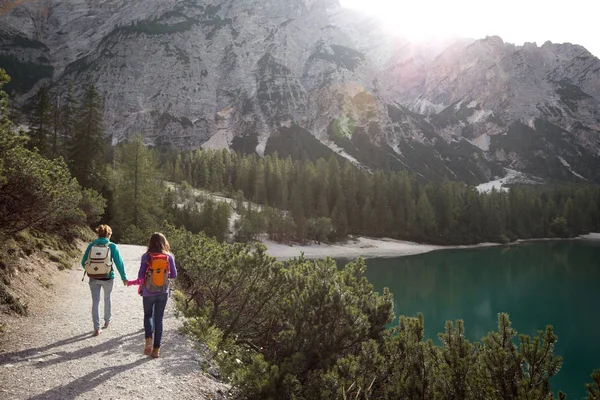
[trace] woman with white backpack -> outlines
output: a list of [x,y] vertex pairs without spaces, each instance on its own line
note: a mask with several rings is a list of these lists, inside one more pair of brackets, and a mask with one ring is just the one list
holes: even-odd
[[112,229],[107,225],[100,225],[96,230],[98,238],[89,244],[82,259],[81,264],[89,278],[89,284],[92,297],[92,317],[94,328],[94,336],[98,336],[100,332],[99,306],[101,289],[104,289],[104,324],[103,328],[108,328],[111,317],[111,296],[114,280],[114,266],[118,271],[121,279],[126,286],[127,284],[127,278],[123,262],[116,244],[109,241],[112,234]]

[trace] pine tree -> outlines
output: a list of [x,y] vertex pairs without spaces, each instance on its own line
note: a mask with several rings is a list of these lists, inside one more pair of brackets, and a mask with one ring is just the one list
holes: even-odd
[[325,190],[324,189],[319,193],[318,198],[318,206],[316,215],[320,217],[327,217],[330,215],[329,210],[329,206],[327,200],[327,194]]
[[[72,178],[62,160],[49,160],[37,152],[26,149],[27,138],[22,131],[15,131],[7,113],[6,93],[1,88],[10,81],[8,75],[0,68],[0,235],[6,238],[28,228],[64,233],[64,228],[84,224],[86,216],[78,209],[81,204],[82,196],[81,189]],[[97,215],[102,212],[103,202],[96,193],[89,193],[94,199],[86,203],[86,211]]]
[[146,229],[152,227],[160,220],[162,199],[164,191],[158,180],[159,175],[156,169],[156,157],[153,151],[144,146],[142,135],[137,135],[129,141],[119,145],[117,149],[117,166],[119,174],[119,180],[115,189],[116,205],[114,225],[118,225],[123,230],[132,225],[140,229]]
[[316,201],[314,210],[316,216],[328,217],[330,214],[330,210],[328,200],[328,188],[327,165],[326,161],[321,158],[317,160],[315,167],[315,174],[312,181],[313,193],[315,197],[312,201]]
[[362,234],[370,235],[374,235],[375,230],[376,230],[375,226],[376,222],[376,217],[373,204],[371,198],[367,198],[361,212],[361,220],[362,224],[361,228]]
[[384,175],[380,170],[374,174],[373,185],[374,212],[376,220],[375,223],[375,235],[380,236],[384,235],[390,227],[390,208],[388,204],[388,196],[386,188],[386,180]]
[[586,387],[588,394],[587,400],[600,400],[600,370],[594,370],[591,376],[593,383],[590,383],[586,384]]
[[75,99],[73,96],[70,84],[60,104],[59,121],[60,119],[59,130],[63,147],[60,152],[68,161],[69,153],[69,146],[73,137],[75,126],[75,110],[76,104]]
[[266,185],[265,166],[263,161],[259,161],[257,165],[256,176],[254,191],[254,201],[259,204],[264,204],[267,199],[267,190]]
[[458,240],[461,240],[477,242],[481,241],[481,223],[482,218],[481,213],[482,212],[479,194],[475,188],[472,187],[467,189],[464,195],[461,211],[458,220],[458,224],[460,228],[461,236]]
[[50,150],[49,142],[51,135],[51,130],[53,118],[53,109],[52,104],[47,86],[41,86],[38,90],[34,98],[33,110],[30,115],[29,120],[30,128],[29,135],[31,139],[28,144],[29,149],[37,148],[42,155],[47,156],[50,154]]
[[210,190],[213,192],[218,192],[222,190],[224,186],[224,175],[225,167],[223,161],[222,155],[220,151],[210,151],[211,155],[210,172]]
[[56,96],[53,103],[52,112],[52,124],[51,128],[52,132],[51,141],[51,149],[49,153],[50,158],[54,159],[62,155],[60,153],[61,146],[60,129],[60,114],[61,112],[60,97]]
[[183,180],[183,173],[181,168],[182,160],[181,156],[182,155],[178,154],[175,160],[171,177],[172,180],[177,183],[181,183]]
[[218,237],[218,232],[217,227],[218,223],[217,208],[216,202],[209,198],[203,203],[200,215],[201,225],[202,229],[208,237]]
[[297,234],[300,240],[304,240],[307,235],[306,218],[304,212],[303,198],[301,194],[301,190],[297,185],[293,185],[291,191],[291,214],[293,218],[297,228]]
[[356,233],[360,228],[360,210],[356,202],[357,183],[356,178],[356,174],[357,170],[350,162],[346,162],[343,169],[342,176],[342,191],[347,205],[346,210],[347,217],[346,220],[348,224],[348,229],[350,233]]
[[94,85],[90,85],[84,94],[80,105],[77,111],[77,115],[74,132],[69,148],[69,165],[72,172],[82,186],[101,189],[104,184],[106,179],[103,175],[105,173],[107,164],[105,159],[107,144],[104,138],[103,113],[103,108],[100,96]]
[[216,222],[215,231],[216,237],[218,241],[224,241],[227,237],[229,230],[229,222],[231,215],[231,207],[228,203],[224,202],[219,202],[216,209]]
[[304,208],[304,212],[303,214],[305,218],[310,218],[316,215],[315,211],[317,207],[313,206],[316,202],[313,181],[316,179],[314,165],[310,162],[302,166],[298,161],[297,166],[297,171],[296,175],[299,181],[298,185],[301,191],[298,195],[302,197],[302,204]]
[[416,215],[417,223],[422,233],[427,236],[430,237],[436,234],[437,227],[434,210],[429,201],[426,193],[423,191],[420,196],[416,208]]
[[342,194],[337,199],[337,201],[332,213],[332,220],[335,230],[337,239],[341,239],[345,238],[348,234],[348,224],[346,207],[346,203]]
[[328,161],[327,170],[327,188],[328,194],[327,199],[330,206],[332,209],[337,203],[338,198],[342,192],[340,167],[336,155],[332,155]]
[[17,103],[17,99],[19,95],[15,90],[13,90],[7,100],[8,100],[6,110],[8,118],[12,121],[13,125],[17,127],[20,125],[22,116],[20,109]]
[[576,218],[575,215],[575,211],[573,201],[571,197],[569,197],[565,203],[563,208],[562,217],[566,220],[568,229],[568,233],[567,234],[573,231],[575,227],[574,228]]

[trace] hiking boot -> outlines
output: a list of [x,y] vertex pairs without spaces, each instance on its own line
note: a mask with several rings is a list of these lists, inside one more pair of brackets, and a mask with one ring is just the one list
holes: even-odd
[[152,349],[152,338],[145,338],[145,340],[144,355],[151,355]]
[[101,331],[98,329],[99,330],[95,330],[93,336],[99,336]]
[[153,347],[151,354],[152,357],[154,358],[158,358],[159,356],[160,348],[158,347]]

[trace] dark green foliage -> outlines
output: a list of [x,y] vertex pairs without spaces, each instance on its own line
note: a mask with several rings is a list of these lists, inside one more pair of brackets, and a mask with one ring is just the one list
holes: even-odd
[[[177,296],[179,305],[187,319],[185,327],[212,350],[226,379],[231,383],[233,398],[256,399],[453,399],[457,400],[554,399],[550,379],[559,372],[562,360],[553,353],[557,338],[550,326],[536,336],[517,335],[506,314],[498,314],[498,329],[476,342],[465,340],[463,321],[448,322],[444,333],[439,334],[440,346],[424,338],[424,319],[400,316],[397,327],[385,328],[393,320],[392,295],[385,289],[383,295],[378,295],[364,277],[365,263],[360,259],[339,269],[332,260],[309,261],[302,258],[290,260],[285,266],[265,255],[263,246],[226,245],[181,231],[170,230],[168,234],[178,260],[182,293]],[[597,399],[600,392],[600,371],[593,374],[594,383],[588,385],[589,399]]]
[[[358,169],[345,160],[341,165],[337,156],[330,157],[328,162],[320,158],[317,162],[282,159],[275,153],[262,158],[208,150],[170,155],[164,162],[172,180],[185,180],[195,187],[222,191],[231,195],[239,191],[246,198],[260,204],[268,204],[273,210],[263,212],[255,211],[244,216],[238,223],[238,239],[244,241],[258,239],[261,233],[268,233],[272,239],[284,241],[341,240],[348,235],[364,235],[422,241],[441,244],[468,244],[488,241],[501,242],[530,238],[571,237],[600,230],[600,188],[594,185],[532,186],[514,186],[507,192],[479,193],[474,187],[450,180],[427,184],[404,172],[370,172]],[[316,224],[319,218],[326,218],[331,224],[326,233],[317,233]]]
[[59,153],[68,161],[69,157],[67,144],[71,143],[75,129],[75,122],[76,102],[73,96],[71,86],[69,86],[63,96],[60,97],[60,100],[58,116],[58,127],[60,146]]
[[591,375],[591,377],[593,381],[594,382],[590,384],[586,384],[587,392],[588,390],[588,395],[587,400],[600,400],[600,370],[595,370]]
[[150,230],[162,220],[163,208],[163,199],[165,192],[157,168],[157,158],[154,151],[144,146],[142,135],[137,135],[129,141],[121,143],[116,149],[116,173],[114,185],[115,214],[113,224],[116,232],[126,232],[131,227],[144,231]]
[[96,225],[100,220],[103,214],[107,204],[106,199],[104,198],[97,192],[92,189],[84,188],[82,191],[82,195],[81,199],[79,203],[79,208],[85,213],[86,217],[86,221],[87,225],[92,226]]
[[309,236],[315,241],[320,244],[321,242],[326,241],[328,237],[331,233],[333,229],[332,222],[330,218],[324,217],[319,217],[318,219],[310,221],[308,230],[309,232]]
[[[75,179],[70,174],[63,159],[49,160],[36,150],[44,140],[39,140],[33,150],[26,148],[29,138],[21,131],[15,131],[6,108],[6,94],[0,90],[0,253],[5,255],[0,261],[0,308],[25,315],[27,307],[11,294],[5,285],[10,285],[10,278],[20,258],[41,250],[47,251],[49,246],[57,251],[51,254],[59,264],[59,268],[69,268],[70,264],[63,251],[69,252],[69,245],[76,237],[82,237],[81,228],[87,221],[96,219],[103,210],[103,201],[96,192],[90,189],[83,191]],[[0,68],[0,88],[10,79]],[[32,237],[32,231],[39,237]]]
[[[12,235],[26,228],[37,228],[43,230],[52,230],[72,224],[77,225],[82,223],[86,216],[77,208],[81,198],[80,186],[71,177],[63,161],[57,160],[51,161],[41,156],[38,152],[29,150],[24,147],[27,142],[27,138],[22,133],[14,132],[10,121],[6,115],[6,101],[4,92],[0,92],[1,109],[0,132],[0,232]],[[0,85],[7,81],[8,77],[0,69]]]
[[30,114],[29,121],[30,129],[29,133],[30,139],[27,145],[30,150],[37,149],[43,156],[49,156],[51,151],[51,133],[54,110],[50,97],[49,91],[47,86],[41,86],[38,90],[34,98],[33,108]]
[[105,157],[107,149],[107,144],[104,137],[103,114],[103,107],[101,98],[94,85],[89,85],[82,98],[81,103],[76,113],[76,121],[69,147],[68,157],[70,170],[82,186],[98,190],[102,189],[107,180],[105,176],[106,166],[106,162]]
[[[236,242],[245,242],[243,243],[259,240],[261,234],[267,231],[267,222],[264,216],[260,212],[250,209],[242,212],[240,219],[236,221],[234,227],[237,235],[234,238]],[[275,237],[275,232],[274,234],[270,237]]]
[[281,128],[277,134],[271,136],[266,144],[265,154],[272,154],[276,153],[285,158],[289,156],[297,160],[310,160],[315,161],[320,158],[328,158],[333,154],[331,150],[320,142],[309,132],[295,125],[290,128]]

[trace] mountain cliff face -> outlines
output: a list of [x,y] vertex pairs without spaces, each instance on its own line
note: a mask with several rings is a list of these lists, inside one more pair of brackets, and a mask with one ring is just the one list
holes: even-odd
[[413,44],[380,31],[377,22],[340,7],[337,0],[88,0],[48,0],[22,3],[0,18],[0,64],[23,90],[21,101],[26,102],[41,83],[49,83],[58,96],[71,83],[76,93],[89,83],[95,83],[104,98],[106,127],[114,142],[142,132],[150,143],[171,143],[185,148],[206,147],[298,157],[328,157],[332,152],[370,168],[408,169],[430,179],[445,177],[477,184],[503,175],[503,166],[547,179],[600,181],[600,60],[578,45],[556,44],[513,46],[496,37],[452,42],[441,48]]

